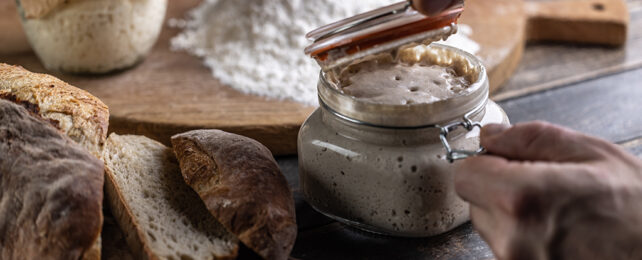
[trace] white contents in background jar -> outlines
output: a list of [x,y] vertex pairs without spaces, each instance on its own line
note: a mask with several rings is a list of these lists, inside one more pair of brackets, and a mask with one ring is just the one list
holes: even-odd
[[28,39],[33,49],[45,67],[49,70],[77,73],[105,73],[130,67],[141,61],[150,52],[158,37],[161,30],[167,6],[167,0],[82,0],[56,1],[34,0],[18,0],[23,26]]
[[[404,237],[424,237],[444,233],[469,220],[469,205],[456,195],[454,187],[454,168],[458,160],[480,153],[479,133],[482,126],[490,123],[509,124],[507,116],[497,104],[488,99],[489,83],[485,68],[478,58],[459,49],[429,42],[439,39],[435,35],[454,32],[452,25],[393,39],[394,44],[387,43],[369,44],[368,38],[348,29],[316,37],[315,43],[307,50],[323,68],[318,83],[319,107],[303,124],[298,135],[298,148],[301,188],[307,202],[318,211],[338,221],[371,232]],[[436,20],[409,11],[402,4],[386,8],[395,10],[389,14],[399,16],[391,26],[398,26],[404,19],[414,22],[425,19],[429,22]],[[348,46],[335,43],[340,42],[355,43],[341,38],[345,36],[363,40],[361,45]],[[372,21],[383,32],[396,31],[379,21]],[[352,22],[368,29],[367,22]],[[372,13],[381,16],[386,10]],[[378,35],[369,30],[370,38]]]

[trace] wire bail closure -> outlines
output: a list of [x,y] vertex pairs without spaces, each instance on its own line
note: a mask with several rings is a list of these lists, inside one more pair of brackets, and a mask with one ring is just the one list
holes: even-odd
[[460,127],[465,128],[468,132],[472,131],[475,127],[482,128],[481,123],[472,121],[469,117],[470,113],[463,116],[463,121],[457,122],[452,123],[444,126],[435,126],[440,129],[440,140],[446,151],[446,158],[451,164],[458,160],[462,160],[471,157],[477,156],[485,153],[486,152],[485,148],[481,147],[476,151],[452,149],[449,143],[448,138],[449,133],[456,130]]

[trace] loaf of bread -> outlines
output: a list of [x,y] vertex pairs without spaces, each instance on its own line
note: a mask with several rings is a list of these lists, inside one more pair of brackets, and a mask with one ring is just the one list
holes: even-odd
[[107,197],[114,216],[121,228],[127,236],[127,242],[138,259],[230,259],[237,257],[238,240],[211,216],[198,196],[183,180],[176,160],[171,150],[157,142],[142,136],[121,136],[112,133],[107,141],[103,152],[107,175],[106,180]]
[[269,150],[257,141],[244,137],[216,130],[199,130],[173,136],[171,141],[179,161],[184,180],[198,193],[211,213],[231,232],[249,248],[265,259],[288,259],[296,237],[297,229],[293,197],[286,180]]
[[0,100],[0,259],[81,259],[98,240],[102,223],[102,211],[103,163],[41,118],[22,107],[6,100]]
[[105,141],[107,133],[109,114],[108,107],[101,101],[87,92],[72,86],[50,75],[33,73],[28,71],[23,68],[0,63],[0,99],[6,99],[22,105],[32,112],[48,120],[69,137],[83,146],[96,156],[100,156],[101,148]]

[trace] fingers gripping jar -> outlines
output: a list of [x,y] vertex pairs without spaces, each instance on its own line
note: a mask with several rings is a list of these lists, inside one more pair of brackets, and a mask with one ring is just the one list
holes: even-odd
[[[422,237],[436,235],[450,230],[469,220],[469,206],[456,195],[453,181],[454,161],[479,153],[479,127],[492,123],[509,124],[506,115],[498,105],[488,99],[489,86],[485,68],[476,57],[456,48],[435,44],[421,44],[433,38],[435,33],[452,32],[454,25],[448,25],[422,33],[420,42],[415,34],[395,37],[396,43],[373,45],[369,48],[357,45],[359,52],[347,53],[348,47],[340,44],[314,56],[323,67],[318,84],[320,106],[303,124],[298,137],[298,147],[301,185],[306,201],[318,211],[336,220],[361,229],[382,234],[407,237]],[[432,82],[448,91],[412,86],[418,81],[406,82],[398,74],[408,77],[418,76],[419,82]],[[312,54],[315,47],[319,48],[319,38],[307,51]],[[411,10],[406,10],[412,17],[423,16]],[[325,40],[344,35],[333,30],[334,34]],[[401,10],[401,4],[385,8]],[[384,85],[392,85],[393,92],[385,89]],[[425,73],[434,68],[440,73]],[[457,80],[465,83],[463,87],[456,84]],[[340,53],[331,53],[338,48]]]

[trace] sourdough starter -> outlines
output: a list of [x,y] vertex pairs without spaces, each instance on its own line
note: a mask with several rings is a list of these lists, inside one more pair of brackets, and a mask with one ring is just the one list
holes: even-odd
[[452,68],[435,65],[428,66],[417,64],[411,64],[368,62],[351,68],[342,73],[339,86],[344,93],[366,102],[394,105],[400,105],[428,103],[444,100],[455,96],[471,84],[464,77],[458,76]]
[[[360,126],[344,121],[321,109],[314,112],[301,129],[299,136],[299,157],[302,187],[306,200],[319,211],[338,220],[375,232],[393,235],[412,237],[432,236],[446,232],[469,220],[468,205],[456,195],[454,188],[454,165],[449,163],[444,157],[445,151],[438,139],[439,131],[434,129],[399,130]],[[452,146],[461,149],[476,150],[479,146],[479,130],[464,134],[461,130],[450,136]],[[482,124],[495,123],[508,123],[506,116],[499,106],[491,101],[487,104],[485,114],[476,116],[473,120],[481,120]]]
[[[469,220],[469,209],[467,204],[457,196],[454,187],[454,165],[445,159],[446,152],[439,139],[440,129],[429,127],[404,129],[391,127],[378,127],[347,120],[342,111],[354,111],[358,107],[364,108],[363,103],[388,108],[379,110],[381,118],[389,121],[402,116],[406,113],[416,113],[431,120],[437,113],[450,122],[462,120],[464,114],[450,114],[454,109],[466,106],[466,112],[471,111],[470,119],[482,124],[497,123],[508,124],[508,118],[498,105],[487,99],[488,83],[486,75],[475,68],[479,62],[472,57],[444,47],[427,47],[423,46],[401,52],[400,59],[383,57],[349,66],[335,74],[326,72],[319,84],[320,93],[321,98],[325,105],[313,113],[300,129],[298,142],[300,173],[302,190],[307,201],[318,211],[337,220],[369,231],[391,235],[410,237],[420,237],[436,235],[450,230]],[[475,150],[479,149],[479,129],[468,132],[460,128],[450,133],[447,140],[454,149]],[[346,95],[354,97],[347,103],[328,103],[324,100]],[[484,97],[473,102],[468,98],[476,95]],[[415,109],[427,105],[429,109]],[[326,89],[332,89],[340,91],[321,91]],[[462,98],[471,102],[461,102]]]

